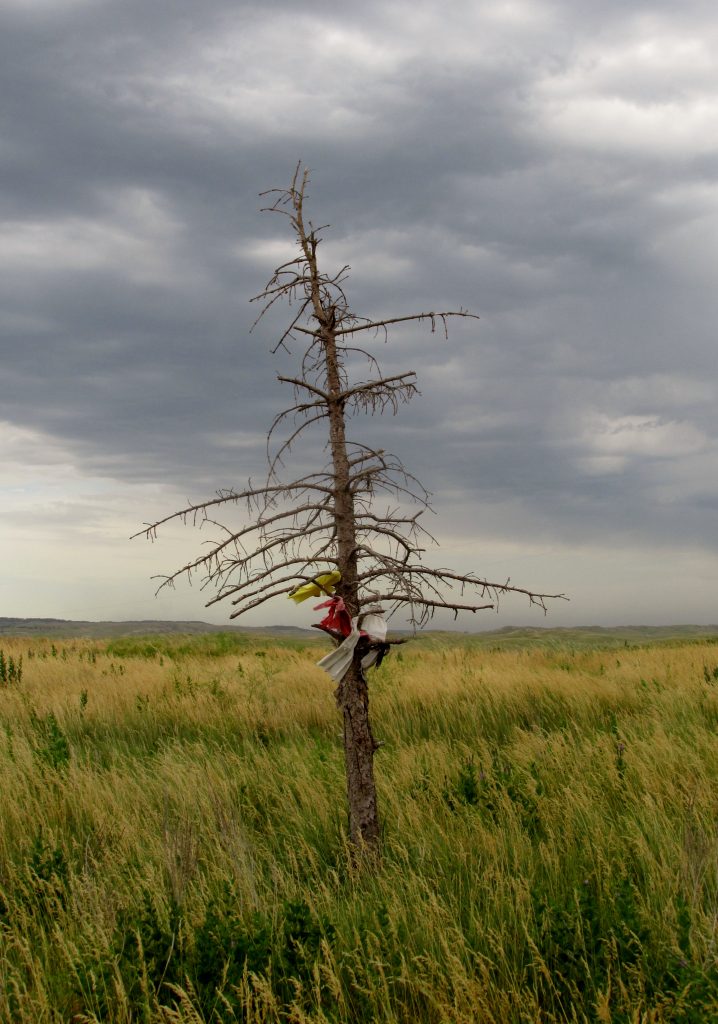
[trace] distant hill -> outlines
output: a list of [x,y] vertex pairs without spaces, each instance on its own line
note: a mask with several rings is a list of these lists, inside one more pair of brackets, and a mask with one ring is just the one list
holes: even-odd
[[660,626],[632,625],[604,627],[600,626],[560,627],[504,627],[492,633],[497,637],[508,637],[519,634],[523,637],[535,635],[537,639],[547,634],[557,636],[574,634],[599,640],[606,637],[626,639],[660,639],[700,637],[718,635],[718,625],[699,625],[684,624]]
[[0,636],[70,637],[101,639],[128,636],[144,636],[169,634],[192,635],[223,632],[298,638],[318,636],[316,631],[292,626],[275,625],[264,627],[238,627],[227,625],[216,625],[200,621],[133,620],[129,621],[84,621],[49,618],[12,618],[0,617]]
[[549,648],[609,648],[621,646],[629,647],[659,643],[718,640],[718,625],[704,625],[683,624],[679,625],[657,626],[634,625],[605,627],[599,626],[571,627],[505,627],[494,631],[463,635],[465,642],[472,646],[513,649],[517,648],[541,646]]
[[[660,641],[718,638],[718,625],[697,625],[685,624],[665,626],[512,627],[508,626],[496,630],[470,633],[457,631],[428,631],[429,637],[453,639],[483,646],[508,647],[532,645],[561,646],[594,646],[649,643]],[[22,636],[109,639],[117,637],[163,635],[197,635],[213,633],[231,633],[294,639],[318,638],[317,630],[282,625],[258,627],[219,625],[198,621],[135,620],[129,621],[81,621],[50,618],[0,618],[0,636]]]

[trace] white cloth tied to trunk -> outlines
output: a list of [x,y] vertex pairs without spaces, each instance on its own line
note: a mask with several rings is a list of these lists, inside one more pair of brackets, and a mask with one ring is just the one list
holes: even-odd
[[384,615],[383,609],[378,605],[373,605],[368,607],[365,611],[359,618],[361,629],[371,640],[382,642],[386,640],[387,632],[387,624]]
[[[387,624],[380,606],[370,606],[362,615],[351,619],[352,631],[340,645],[319,661],[317,665],[326,671],[335,682],[339,683],[350,667],[356,646],[361,636],[367,636],[371,641],[384,642],[387,634]],[[376,662],[380,650],[370,650],[362,659],[361,663],[363,670],[370,667]],[[361,620],[361,629],[358,627]]]

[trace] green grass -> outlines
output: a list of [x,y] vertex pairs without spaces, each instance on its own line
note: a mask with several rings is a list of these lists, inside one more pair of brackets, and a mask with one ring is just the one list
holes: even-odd
[[718,643],[707,641],[625,647],[529,644],[498,650],[464,638],[433,639],[402,647],[370,679],[383,829],[384,860],[376,873],[352,866],[347,852],[341,729],[329,679],[315,667],[317,644],[214,635],[98,641],[1,640],[6,665],[22,658],[22,675],[0,686],[0,1021],[15,1024],[63,1022],[402,1022],[516,1024],[563,1022],[701,1022],[718,1019],[718,835]]

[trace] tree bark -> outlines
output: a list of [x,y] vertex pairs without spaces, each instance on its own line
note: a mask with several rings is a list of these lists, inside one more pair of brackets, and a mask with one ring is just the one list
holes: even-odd
[[344,742],[350,841],[356,850],[375,856],[379,851],[380,833],[373,761],[374,755],[377,746],[372,733],[368,710],[368,686],[361,667],[360,656],[356,652],[351,667],[339,684],[336,691],[337,702],[343,713]]
[[[337,548],[337,567],[342,577],[337,589],[352,619],[360,614],[355,510],[346,441],[345,400],[336,343],[336,310],[323,295],[316,257],[316,243],[307,236],[303,218],[303,188],[295,200],[294,222],[309,272],[309,293],[314,317],[319,326],[319,337],[323,350],[326,372],[327,397],[326,401],[333,472],[334,514]],[[369,717],[368,686],[361,667],[361,653],[355,651],[351,667],[338,685],[335,695],[343,715],[350,839],[355,848],[376,856],[379,849],[379,822],[373,763],[376,746],[372,733]]]
[[[336,689],[336,698],[343,715],[350,840],[356,848],[376,855],[379,847],[379,822],[373,763],[376,746],[370,726],[368,687],[361,666],[361,654],[355,650],[351,667]],[[327,370],[329,427],[334,475],[334,518],[337,534],[337,561],[342,577],[337,589],[352,617],[358,616],[360,611],[358,588],[356,526],[353,494],[351,488],[349,463],[346,446],[344,411],[334,331],[327,326],[321,331]]]

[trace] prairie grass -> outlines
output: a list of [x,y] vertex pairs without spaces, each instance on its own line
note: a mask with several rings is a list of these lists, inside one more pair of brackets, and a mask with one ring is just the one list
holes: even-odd
[[718,642],[578,650],[568,647],[489,650],[461,641],[407,645],[370,676],[384,840],[384,859],[375,873],[353,865],[347,851],[341,728],[329,680],[315,665],[321,646],[213,638],[57,642],[1,639],[5,662],[22,668],[0,684],[0,1022],[18,1024],[57,1022],[230,1022],[498,1024],[703,1022],[718,1019]]

